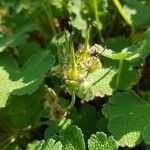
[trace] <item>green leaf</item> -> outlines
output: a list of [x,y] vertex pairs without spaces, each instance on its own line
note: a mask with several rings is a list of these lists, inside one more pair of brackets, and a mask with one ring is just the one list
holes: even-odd
[[123,49],[130,46],[130,44],[129,39],[128,39],[124,37],[118,36],[119,37],[111,38],[106,39],[105,43],[103,44],[106,45],[108,49],[111,49],[116,52],[119,52]]
[[[116,73],[112,78],[110,84],[111,87],[114,91],[117,87],[117,89],[124,90],[128,90],[132,88],[139,80],[139,79],[141,76],[141,71],[137,69],[133,65],[131,62],[124,60],[122,60],[122,65],[120,69],[119,66],[119,61],[113,60],[106,58],[104,58],[104,67],[106,67],[106,68],[110,66],[112,66],[112,71],[113,69]],[[118,74],[119,69],[121,70],[120,75],[119,82],[117,82]],[[128,76],[126,75],[127,73],[128,75]]]
[[[114,75],[112,75],[111,80],[112,80],[111,85],[110,83],[112,89],[118,88],[122,90],[129,89],[135,84],[137,83],[141,75],[141,72],[135,68],[140,65],[142,61],[145,61],[141,57],[142,54],[139,53],[143,53],[144,47],[146,46],[146,42],[144,39],[143,41],[129,47],[127,47],[122,50],[119,51],[122,51],[118,53],[114,52],[116,51],[108,50],[107,49],[101,54],[106,57],[104,59],[104,64],[102,70],[106,65],[107,67],[112,66],[112,70],[114,70]],[[96,45],[96,51],[102,51],[102,47],[100,45]],[[120,74],[119,83],[113,81],[117,81],[119,70],[120,72]],[[118,60],[123,62],[121,67],[119,69],[119,64]],[[128,74],[128,76],[125,75]],[[130,79],[129,77],[130,75]]]
[[[141,76],[141,72],[134,67],[133,64],[132,64],[129,62],[125,60],[122,62],[121,74],[120,72],[120,78],[119,82],[117,86],[119,87],[116,87],[122,90],[125,90],[130,89],[138,82]],[[117,75],[112,79],[116,81]],[[115,88],[116,86],[116,82],[114,86]]]
[[[91,134],[95,133],[97,130],[97,122],[100,118],[100,115],[94,107],[89,105],[86,105],[82,107],[79,110],[79,112],[76,112],[75,110],[69,114],[71,115],[67,116],[73,120],[73,124],[79,126],[77,127],[81,128],[82,131],[84,135],[85,139],[86,140],[90,138]],[[89,129],[90,127],[90,131]]]
[[39,102],[44,98],[45,91],[46,90],[42,87],[35,92],[30,95],[18,96],[11,96],[9,100],[10,101],[9,105],[2,109],[0,109],[0,118],[9,118],[10,124],[12,124],[14,127],[21,128],[21,129],[29,126],[36,126],[40,119],[40,114],[42,110],[43,104]]
[[108,136],[110,133],[108,130],[108,119],[104,118],[106,117],[101,117],[97,122],[97,126],[96,124],[98,131],[100,131],[106,133]]
[[72,120],[67,118],[63,118],[59,123],[58,125],[59,127],[60,132],[65,129],[69,127],[70,125],[71,127],[72,121]]
[[[124,5],[123,7],[125,11],[128,16],[132,21],[135,26],[149,26],[150,24],[150,14],[149,12],[150,8],[150,4],[145,2],[146,3],[142,3],[142,1],[135,0],[129,1],[131,0],[123,0],[125,4]],[[145,14],[147,15],[142,15]]]
[[[131,55],[128,55],[130,56],[125,59],[130,62],[135,66],[139,65],[140,63],[144,62],[145,58],[148,54],[149,53],[146,49],[145,51],[145,48],[147,44],[147,40],[143,39],[145,40],[142,40],[139,42],[131,46],[124,49],[125,50],[129,51],[130,53],[131,51]],[[146,56],[143,56],[144,55]]]
[[68,3],[68,8],[71,14],[72,14],[71,17],[71,23],[73,26],[74,27],[79,30],[83,31],[84,32],[84,36],[85,36],[85,32],[87,28],[87,26],[86,22],[83,18],[81,13],[82,7],[82,1],[78,0],[74,1],[75,0],[70,0]]
[[36,54],[30,58],[28,60],[21,69],[19,69],[16,62],[10,54],[6,53],[1,53],[0,56],[0,72],[1,76],[0,83],[0,96],[1,98],[0,107],[5,107],[6,104],[8,99],[11,94],[15,95],[19,95],[30,94],[37,90],[40,84],[42,83],[46,72],[48,72],[53,65],[55,61],[54,62],[54,57],[47,51],[46,51]]
[[143,42],[140,42],[129,47],[123,48],[125,49],[120,49],[121,52],[116,52],[116,50],[106,49],[103,51],[104,48],[100,45],[95,44],[96,51],[105,57],[115,60],[121,60],[126,59],[131,61],[131,60],[136,58],[141,56],[137,53],[141,51],[142,51],[145,45],[146,45],[146,41],[141,41]]
[[105,57],[115,60],[122,60],[128,57],[133,53],[130,52],[126,50],[128,49],[125,49],[120,52],[118,52],[118,53],[110,49],[106,49],[103,51],[103,47],[99,45],[95,44],[96,51],[100,53],[102,50],[103,52],[100,54],[103,55]]
[[[140,41],[141,43],[141,48],[140,48],[134,53],[136,54],[140,56],[140,57],[143,61],[143,63],[145,59],[150,53],[149,49],[150,45],[150,28],[148,28],[144,33]],[[143,42],[143,47],[142,45]]]
[[70,127],[69,127],[64,130],[62,130],[62,132],[60,134],[60,140],[63,146],[63,150],[83,150],[87,149],[85,147],[84,139],[81,129],[76,126],[72,126]]
[[28,144],[26,150],[35,150],[36,146],[41,142],[37,141],[33,141],[33,142]]
[[21,149],[18,145],[14,144],[11,144],[13,145],[9,145],[7,148],[3,148],[6,150],[21,150]]
[[35,150],[62,150],[62,145],[60,141],[56,142],[55,140],[51,138],[52,139],[45,140],[47,141],[43,140],[36,146]]
[[117,150],[117,143],[112,136],[111,136],[107,138],[106,134],[105,134],[102,132],[98,132],[95,134],[91,135],[90,139],[88,141],[88,146],[89,150]]
[[103,67],[103,68],[98,69],[91,73],[90,72],[86,79],[90,84],[94,95],[97,96],[103,97],[105,95],[111,95],[113,92],[113,87],[112,89],[111,84],[112,80],[116,73],[116,70],[112,67],[107,68]]
[[[124,53],[120,52],[121,53],[112,52],[115,54],[110,55],[107,50],[107,52],[104,53],[106,54],[101,54],[104,56],[105,55],[106,58],[103,59],[104,62],[103,63],[102,68],[100,68],[88,74],[88,75],[86,78],[86,82],[88,82],[90,89],[87,93],[89,94],[91,93],[95,96],[99,96],[102,97],[105,95],[112,95],[113,91],[117,88],[124,90],[125,89],[130,89],[133,85],[137,83],[141,75],[141,73],[140,71],[136,69],[136,64],[138,67],[138,65],[135,60],[137,56],[133,56],[135,54],[132,54],[132,58],[131,57],[131,52]],[[116,82],[119,70],[120,72],[121,70],[120,75],[119,83]],[[119,68],[119,63],[120,59],[123,61],[122,66],[123,67]],[[138,45],[140,44],[136,45],[136,48],[134,47],[136,49]],[[129,50],[130,48],[133,50],[133,46],[132,49],[130,46]],[[130,61],[128,60],[127,59],[127,58],[131,60]],[[108,53],[108,59],[107,56],[106,56]],[[133,66],[133,62],[135,63]],[[92,92],[88,92],[91,90]],[[140,49],[139,46],[138,49]],[[127,73],[128,75],[128,76],[126,75]],[[130,77],[130,78],[128,77],[129,75]],[[81,93],[83,91],[82,89]],[[129,56],[130,53],[130,58]],[[134,66],[135,64],[135,68]]]
[[19,64],[23,65],[31,56],[42,51],[42,50],[39,44],[31,42],[26,43],[25,45],[21,45],[18,50],[19,56],[18,58]]
[[143,135],[142,133],[143,136],[143,140],[144,139],[146,143],[150,145],[150,125],[146,127],[145,127],[143,131]]
[[79,30],[86,29],[86,23],[83,19],[81,15],[82,3],[80,0],[75,0],[77,1],[70,0],[68,4],[68,9],[70,9],[70,12],[75,14],[75,17],[72,16],[71,19],[73,20],[71,22],[73,26]]
[[[109,41],[108,42],[108,46],[112,49],[107,49],[107,47],[104,51],[104,49],[101,45],[95,44],[95,46],[96,52],[100,53],[103,56],[107,58],[109,58],[115,60],[124,60],[124,59],[131,62],[132,63],[137,65],[137,64],[141,63],[141,59],[143,63],[145,59],[150,53],[148,48],[150,44],[150,30],[147,30],[144,34],[140,41],[137,43],[130,46],[123,47],[125,46],[122,45],[121,47],[119,44],[119,43],[118,39],[113,39]],[[116,46],[118,45],[119,47]],[[120,49],[118,48],[120,47]],[[127,43],[126,44],[127,46]]]
[[123,146],[133,147],[140,143],[142,139],[143,138],[148,144],[150,139],[150,134],[149,130],[150,130],[149,126],[150,122],[150,104],[140,98],[136,93],[132,91],[127,91],[129,92],[119,93],[113,96],[110,99],[108,103],[104,105],[103,112],[105,116],[105,117],[109,119],[109,129],[112,133],[114,138],[117,140],[119,145],[125,147]]
[[89,18],[89,16],[92,20],[92,24],[97,27],[99,31],[103,29],[108,23],[109,19],[108,12],[107,10],[108,4],[107,0],[87,0],[89,1],[83,0],[83,4],[82,8],[83,6],[82,12],[86,18]]
[[0,42],[0,52],[2,52],[5,48],[10,47],[14,47],[16,46],[25,44],[26,41],[28,37],[27,32],[28,34],[28,32],[33,30],[33,25],[29,24],[28,25],[20,27],[21,28],[15,29],[17,30],[13,32],[15,33],[11,33],[13,34],[8,36],[9,37],[4,37]]
[[46,139],[52,138],[54,136],[58,133],[59,133],[63,130],[64,130],[70,126],[72,122],[72,120],[67,118],[64,118],[60,120],[58,124],[58,122],[54,120],[50,120],[49,123],[49,125],[47,129],[45,130],[44,135]]
[[48,128],[45,130],[44,135],[46,139],[52,138],[58,131],[59,129],[57,122],[53,121],[50,121],[49,124]]

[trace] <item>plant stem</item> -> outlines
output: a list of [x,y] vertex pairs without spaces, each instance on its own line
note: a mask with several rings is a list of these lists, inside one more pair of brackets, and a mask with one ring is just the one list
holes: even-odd
[[128,25],[132,26],[132,22],[130,18],[127,16],[120,3],[118,0],[113,0],[114,3],[121,15]]
[[73,91],[72,96],[71,102],[67,109],[69,110],[72,109],[75,103],[75,93]]
[[94,10],[96,22],[96,25],[99,33],[99,37],[102,43],[104,42],[104,38],[103,38],[101,30],[102,30],[102,25],[99,19],[99,14],[98,10],[97,6],[98,8],[97,0],[94,0],[93,2],[94,6]]
[[127,16],[120,3],[118,0],[113,0],[114,3],[121,15],[128,25],[132,26],[131,27],[130,39],[132,40],[132,37],[135,31],[135,29],[132,23],[132,20]]
[[57,40],[57,49],[58,61],[61,68],[62,65],[62,58],[61,51],[60,51],[58,39]]
[[119,60],[119,65],[117,77],[116,82],[116,86],[118,90],[119,88],[119,86],[121,74],[123,64],[123,60]]
[[51,26],[52,32],[55,36],[56,34],[55,25],[54,25],[52,12],[51,9],[51,5],[49,4],[48,3],[46,7],[46,4],[42,4],[44,5],[42,6],[45,12],[50,26]]

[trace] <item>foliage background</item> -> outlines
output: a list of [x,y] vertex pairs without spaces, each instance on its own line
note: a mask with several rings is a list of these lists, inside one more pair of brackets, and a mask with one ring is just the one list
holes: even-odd
[[44,150],[48,149],[53,150],[83,150],[87,149],[91,150],[142,149],[150,150],[150,120],[149,116],[150,86],[150,28],[150,4],[149,0],[78,0],[20,0],[1,0],[0,3],[0,149],[5,150]]

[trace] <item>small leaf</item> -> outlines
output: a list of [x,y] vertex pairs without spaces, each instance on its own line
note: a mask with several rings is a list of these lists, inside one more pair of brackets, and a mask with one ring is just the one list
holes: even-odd
[[33,142],[28,144],[26,150],[35,150],[36,146],[41,142],[37,141],[33,141]]
[[117,143],[112,136],[111,136],[107,138],[106,134],[105,134],[102,132],[97,132],[96,134],[92,134],[89,140],[88,141],[88,146],[89,150],[117,150]]
[[45,140],[47,141],[42,140],[36,147],[35,150],[62,150],[62,145],[60,141],[56,142],[55,140],[51,138],[52,139]]
[[76,126],[72,126],[70,127],[69,127],[64,130],[62,130],[62,132],[60,134],[60,140],[63,146],[63,150],[83,150],[87,149],[85,147],[84,139],[81,129]]

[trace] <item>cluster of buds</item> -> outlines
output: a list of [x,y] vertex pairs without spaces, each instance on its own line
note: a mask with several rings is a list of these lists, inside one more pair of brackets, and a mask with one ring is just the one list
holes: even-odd
[[88,72],[88,73],[92,72],[96,69],[101,68],[101,64],[100,60],[99,55],[100,54],[96,53],[95,46],[90,47],[87,51],[87,58],[84,60],[80,60],[79,58],[79,61],[78,66],[80,71],[81,69],[81,75],[83,71],[84,74],[84,72]]

